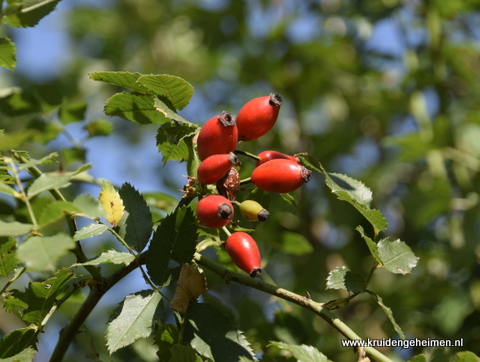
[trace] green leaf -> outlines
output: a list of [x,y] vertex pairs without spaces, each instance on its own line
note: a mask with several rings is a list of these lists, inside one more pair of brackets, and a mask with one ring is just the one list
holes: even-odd
[[106,333],[107,345],[110,354],[123,347],[130,345],[138,339],[150,336],[157,321],[163,314],[163,304],[161,303],[162,297],[157,291],[151,290],[146,290],[129,295],[125,299],[114,312],[109,322]]
[[202,303],[196,303],[189,308],[185,318],[184,340],[190,344],[197,352],[204,357],[215,361],[230,362],[237,362],[242,355],[252,361],[256,361],[254,354],[248,342],[242,332],[236,328],[222,311],[210,304]]
[[189,151],[187,145],[184,140],[188,137],[193,137],[199,128],[195,125],[173,122],[169,122],[160,126],[157,132],[156,141],[159,152],[161,152],[163,156],[163,161],[164,165],[168,161],[184,161],[188,159],[189,155]]
[[370,252],[377,262],[382,263],[379,255],[378,254],[378,249],[377,245],[372,239],[365,235],[364,230],[362,226],[357,226],[356,230],[360,233],[361,236],[365,241],[370,251]]
[[26,169],[33,166],[44,165],[52,164],[53,163],[57,162],[58,154],[57,152],[52,152],[46,156],[39,159],[35,159],[30,157],[27,155],[28,159],[28,161],[19,165],[18,166],[19,169]]
[[162,220],[154,235],[149,247],[149,252],[146,265],[149,274],[152,280],[156,285],[161,286],[168,281],[169,274],[168,269],[169,262],[173,259],[179,263],[189,263],[193,257],[198,236],[197,232],[196,219],[191,208],[186,207],[182,207]]
[[381,239],[378,244],[378,255],[383,267],[390,272],[397,274],[402,274],[404,275],[410,273],[417,263],[419,259],[412,251],[406,243],[398,239],[394,241],[390,241],[387,239]]
[[0,358],[5,359],[23,353],[21,352],[30,347],[34,348],[37,341],[37,332],[36,328],[32,327],[28,327],[24,328],[18,329],[12,331],[4,336],[0,340]]
[[156,109],[155,99],[149,95],[127,92],[123,93],[117,93],[107,100],[105,108],[105,113],[110,116],[117,116],[140,124],[163,123],[167,121],[163,114]]
[[179,121],[177,122],[185,123],[189,124],[189,122],[179,115],[175,110],[168,100],[161,99],[156,97],[155,102],[155,109],[164,116],[164,119],[160,123],[164,123],[170,120]]
[[88,194],[81,194],[74,199],[73,204],[80,210],[79,212],[91,218],[99,218],[105,215],[105,212],[98,201],[92,196]]
[[362,276],[357,273],[350,271],[347,267],[343,266],[342,267],[338,267],[330,272],[327,278],[327,282],[326,289],[341,289],[349,291],[353,293],[359,293],[364,292],[367,286],[366,281]]
[[103,224],[90,224],[86,226],[77,231],[74,235],[74,236],[73,240],[78,241],[86,239],[91,237],[100,235],[104,233],[109,228],[107,225]]
[[58,172],[44,173],[40,175],[37,179],[35,179],[28,189],[27,194],[30,198],[44,191],[50,190],[56,188],[61,188],[69,186],[71,178],[74,176],[89,169],[92,165],[84,165],[73,172]]
[[96,362],[102,362],[102,361],[95,345],[95,339],[93,335],[88,328],[84,324],[75,336],[75,341],[78,343],[85,353],[85,356],[90,360]]
[[58,295],[63,292],[63,289],[69,281],[73,278],[74,274],[65,269],[62,269],[54,273],[52,277],[42,282],[34,282],[29,284],[25,292],[21,293],[17,293],[16,297],[28,304],[28,308],[23,313],[22,319],[27,322],[39,325],[43,320],[55,303]]
[[6,277],[17,267],[18,261],[15,254],[16,248],[16,241],[13,237],[5,238],[0,236],[0,276]]
[[1,359],[2,362],[29,362],[33,361],[34,357],[37,352],[34,348],[30,347],[27,347],[20,352],[10,357]]
[[24,235],[28,233],[33,229],[33,225],[31,224],[25,224],[18,222],[5,222],[1,220],[0,221],[0,237],[3,236],[20,236]]
[[7,7],[3,21],[7,25],[15,27],[32,27],[38,24],[40,20],[54,10],[56,6],[61,0],[24,0],[20,3],[16,3],[19,5],[15,7],[11,6]]
[[295,345],[289,344],[282,342],[271,341],[268,346],[275,346],[281,349],[281,350],[288,351],[294,359],[295,358],[298,362],[329,362],[328,358],[314,347],[302,344],[303,345]]
[[81,121],[85,119],[85,115],[87,108],[87,102],[83,101],[75,101],[62,105],[59,110],[59,118],[62,123],[66,125],[67,124],[76,122]]
[[368,293],[373,296],[379,305],[383,310],[389,319],[393,326],[395,330],[399,335],[401,339],[405,340],[405,335],[403,331],[400,327],[396,322],[393,316],[392,310],[387,306],[384,304],[382,298],[377,294],[369,290],[367,290]]
[[282,251],[288,254],[300,256],[313,252],[313,247],[307,239],[302,235],[298,233],[287,231],[283,232],[281,237]]
[[170,351],[172,356],[169,360],[169,362],[196,362],[197,360],[197,356],[194,349],[191,346],[187,345],[183,345],[177,344],[172,347]]
[[57,200],[51,203],[50,203],[43,209],[38,221],[42,227],[43,227],[58,220],[66,215],[73,213],[76,213],[80,211],[74,204],[69,202],[60,200]]
[[192,85],[183,79],[175,76],[167,75],[144,75],[139,78],[137,82],[151,91],[157,96],[164,97],[170,101],[170,102],[176,110],[182,110],[190,101],[194,92]]
[[8,184],[2,181],[0,181],[0,191],[1,193],[5,193],[9,195],[14,196],[18,194],[18,192],[12,187]]
[[150,91],[146,88],[137,82],[137,80],[144,75],[139,73],[123,72],[104,71],[100,72],[88,73],[89,77],[93,80],[100,81],[108,83],[132,90],[137,92],[147,94],[154,95],[154,93]]
[[321,164],[318,160],[318,159],[311,155],[307,153],[297,153],[299,154],[295,154],[295,155],[299,160],[301,164],[309,169],[314,170],[318,172],[323,173],[325,172],[322,165]]
[[72,267],[75,266],[96,265],[108,263],[119,264],[123,264],[128,265],[135,260],[135,256],[129,253],[123,252],[119,252],[115,250],[109,250],[104,252],[99,256],[87,262],[83,263],[77,263],[72,265]]
[[167,323],[162,323],[156,331],[155,330],[154,337],[155,343],[158,347],[157,354],[161,361],[169,361],[172,355],[171,350],[172,346],[178,342],[179,338],[179,332],[177,326],[173,324]]
[[[40,100],[32,94],[19,88],[12,88],[10,89],[2,89],[2,92],[0,96],[0,111],[6,115],[11,117],[25,115],[42,111],[42,106]],[[23,137],[27,139],[37,132],[33,131],[27,132],[23,130],[15,134],[19,138]],[[10,139],[12,134],[0,138],[2,141],[2,149],[5,149],[4,142],[5,137],[11,145],[15,141]]]
[[479,357],[475,354],[473,352],[467,351],[464,351],[456,353],[452,361],[453,362],[477,362],[479,361]]
[[409,360],[408,362],[427,362],[427,360],[424,354],[420,354],[422,355],[418,355]]
[[0,66],[4,67],[12,71],[13,71],[14,68],[16,64],[16,47],[14,43],[7,38],[3,37],[1,38],[0,39]]
[[120,197],[122,198],[125,209],[126,217],[124,217],[120,223],[119,227],[121,231],[120,234],[129,246],[139,251],[143,250],[147,244],[152,233],[152,220],[149,207],[140,193],[133,186],[128,183],[124,183],[119,191]]
[[113,126],[111,122],[107,120],[103,119],[96,119],[92,121],[85,125],[84,129],[88,132],[88,137],[90,138],[100,136],[106,136],[110,135],[113,131]]
[[17,256],[20,261],[24,263],[29,270],[39,271],[52,270],[56,270],[56,264],[60,258],[66,254],[67,252],[75,247],[75,242],[71,237],[64,233],[59,233],[54,236],[34,236],[29,238],[23,243],[18,246],[17,252]]

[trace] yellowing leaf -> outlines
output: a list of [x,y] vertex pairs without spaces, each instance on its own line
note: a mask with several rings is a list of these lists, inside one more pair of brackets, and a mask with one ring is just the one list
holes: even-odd
[[118,225],[123,216],[124,212],[124,207],[123,202],[119,195],[116,191],[111,183],[105,180],[102,184],[101,191],[99,195],[99,201],[102,207],[106,213],[106,218],[109,223],[114,227]]
[[173,298],[171,302],[171,307],[183,314],[186,313],[188,307],[193,302],[206,290],[206,281],[203,275],[199,270],[184,264],[182,267],[179,278],[177,287]]

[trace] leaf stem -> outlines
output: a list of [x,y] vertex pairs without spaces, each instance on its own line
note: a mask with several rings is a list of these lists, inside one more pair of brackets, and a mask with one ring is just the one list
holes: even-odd
[[[314,301],[307,297],[299,295],[288,290],[266,283],[259,279],[252,278],[245,274],[236,273],[209,259],[196,252],[194,259],[197,263],[215,273],[221,277],[227,282],[236,282],[253,288],[278,297],[300,306],[313,312],[318,315],[344,336],[351,340],[361,340],[362,338],[355,333],[352,329],[326,308],[320,303]],[[365,352],[379,362],[391,362],[393,361],[373,347],[365,347]]]
[[251,158],[257,161],[260,161],[260,158],[257,156],[251,153],[241,150],[235,150],[234,153],[238,155],[238,154],[246,156]]

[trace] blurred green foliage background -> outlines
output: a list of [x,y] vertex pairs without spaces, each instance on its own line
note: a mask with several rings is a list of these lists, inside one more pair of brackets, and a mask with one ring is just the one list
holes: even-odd
[[[246,101],[275,91],[285,99],[276,127],[267,136],[239,147],[254,154],[269,148],[287,153],[307,152],[317,157],[328,171],[344,173],[360,180],[373,190],[375,208],[379,208],[389,220],[387,235],[405,241],[420,259],[412,275],[402,276],[377,271],[368,287],[382,297],[409,338],[463,339],[463,349],[429,349],[381,350],[399,360],[406,360],[419,353],[426,353],[432,361],[447,361],[447,355],[465,349],[480,354],[480,245],[479,241],[480,115],[477,104],[480,97],[480,2],[473,0],[382,0],[273,0],[269,1],[201,0],[164,1],[152,0],[109,0],[102,5],[78,2],[62,9],[63,32],[68,36],[68,45],[55,72],[33,76],[19,68],[15,73],[1,72],[0,127],[19,134],[18,144],[38,157],[49,151],[60,150],[66,163],[91,161],[102,176],[120,184],[127,179],[142,191],[167,190],[179,199],[185,165],[162,165],[161,157],[155,151],[152,129],[112,118],[114,143],[89,143],[85,128],[73,126],[65,128],[72,137],[49,141],[66,130],[54,121],[58,105],[86,101],[82,126],[95,119],[104,118],[102,106],[117,89],[89,80],[86,73],[105,70],[177,75],[196,87],[192,103],[180,114],[189,121],[201,124],[224,109],[235,114]],[[341,265],[366,276],[373,261],[355,226],[361,225],[371,234],[368,223],[348,203],[340,202],[326,190],[321,176],[317,173],[302,191],[296,192],[297,209],[272,196],[269,222],[258,227],[255,233],[265,259],[265,274],[281,286],[303,295],[308,291],[314,300],[326,302],[347,295],[324,289],[328,272]],[[256,349],[265,350],[269,340],[314,345],[334,361],[352,361],[352,350],[340,348],[341,336],[317,316],[238,285],[225,285],[223,281],[207,273],[209,288],[206,299],[221,299]],[[372,298],[363,294],[335,313],[362,337],[377,338],[396,337],[391,324]],[[21,29],[2,28],[22,48]],[[123,360],[132,355],[128,348],[116,353],[110,360]],[[100,308],[107,310],[122,300],[112,296]],[[102,325],[91,328],[101,334]],[[69,360],[80,358],[72,353]],[[94,326],[95,317],[87,322]]]

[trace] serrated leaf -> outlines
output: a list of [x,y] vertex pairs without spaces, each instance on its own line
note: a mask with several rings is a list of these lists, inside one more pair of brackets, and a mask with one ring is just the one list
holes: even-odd
[[29,284],[27,289],[23,293],[19,293],[15,296],[28,304],[28,308],[25,309],[21,318],[27,322],[39,325],[43,320],[55,303],[58,295],[63,292],[63,289],[69,281],[73,278],[74,274],[65,269],[61,269],[53,274],[51,278],[41,282],[34,282]]
[[67,252],[75,247],[75,242],[71,237],[64,233],[59,233],[53,236],[34,236],[29,238],[24,242],[18,246],[16,255],[19,260],[24,263],[29,270],[39,271],[54,270],[59,259],[67,253]]
[[174,344],[178,343],[179,337],[179,332],[177,326],[173,324],[167,323],[162,323],[159,328],[155,330],[154,337],[155,343],[158,347],[157,354],[161,361],[166,360],[167,362],[171,358],[171,354],[170,350]]
[[12,331],[4,336],[0,340],[0,357],[2,360],[12,358],[11,360],[14,361],[16,360],[11,357],[21,354],[26,348],[30,349],[34,348],[37,341],[37,330],[33,327],[28,327],[24,328],[18,329]]
[[179,115],[175,110],[168,100],[161,98],[155,98],[155,110],[159,112],[165,118],[160,121],[162,122],[155,122],[158,123],[164,123],[169,121],[170,120],[179,121],[177,122],[185,123],[189,124],[189,122]]
[[74,235],[74,240],[77,241],[83,240],[91,237],[96,236],[103,234],[107,229],[108,231],[108,226],[103,224],[90,224],[86,226],[77,231]]
[[72,123],[84,120],[85,119],[85,115],[87,108],[87,102],[83,101],[76,101],[64,104],[60,107],[59,112],[59,118],[62,123],[66,125]]
[[399,335],[401,339],[405,340],[405,335],[403,331],[399,325],[396,322],[393,316],[392,310],[387,306],[384,304],[382,298],[377,294],[371,291],[367,290],[367,292],[371,295],[372,295],[379,305],[383,310],[389,319],[393,326],[395,330]]
[[115,227],[119,224],[123,216],[124,212],[124,208],[123,201],[118,193],[110,182],[106,180],[102,182],[101,190],[99,196],[99,201],[103,209],[106,213],[105,217],[110,224]]
[[367,285],[365,280],[362,276],[357,273],[350,271],[347,267],[343,266],[342,267],[338,267],[330,272],[328,275],[326,289],[341,289],[349,291],[353,293],[360,293],[364,291]]
[[1,66],[13,71],[14,68],[16,64],[16,47],[14,43],[7,38],[3,37],[1,38],[0,39],[0,66]]
[[282,350],[287,351],[299,362],[329,362],[328,358],[314,347],[306,345],[295,345],[289,344],[282,342],[271,341],[268,345],[276,346]]
[[184,161],[188,159],[189,155],[189,151],[184,139],[188,137],[192,137],[197,131],[199,127],[188,124],[181,124],[174,122],[169,122],[160,126],[157,132],[156,141],[159,152],[161,152],[163,156],[163,161],[164,165],[168,161]]
[[5,238],[0,236],[0,276],[6,277],[17,267],[18,261],[15,254],[16,248],[16,240],[12,237]]
[[108,349],[110,354],[121,348],[131,344],[140,338],[145,338],[149,336],[158,319],[163,315],[163,304],[161,303],[162,297],[157,291],[151,290],[147,290],[128,295],[115,311],[111,318],[107,328],[106,336]]
[[128,183],[124,183],[118,192],[123,202],[123,203],[127,217],[123,218],[119,226],[121,231],[120,234],[129,246],[140,252],[144,249],[148,242],[152,233],[152,220],[149,207],[140,193],[133,186]]
[[183,314],[187,312],[188,306],[192,303],[207,289],[206,280],[203,274],[197,269],[183,263],[174,296],[170,304],[172,308]]
[[234,326],[226,315],[220,310],[212,305],[204,303],[196,303],[189,308],[185,318],[184,340],[190,344],[197,352],[204,357],[209,358],[215,361],[230,362],[237,362],[242,355],[252,361],[257,361],[251,348],[243,333]]
[[182,207],[162,220],[154,235],[150,244],[146,266],[149,274],[155,284],[161,287],[168,279],[168,267],[170,260],[174,260],[180,263],[189,263],[193,257],[198,236],[197,231],[196,220],[192,209],[187,207]]
[[398,239],[394,241],[390,241],[387,239],[381,239],[378,244],[378,253],[382,266],[389,271],[396,274],[402,274],[404,275],[410,273],[417,263],[419,259],[412,251],[410,247],[404,242]]
[[23,350],[15,355],[7,358],[2,358],[1,361],[4,362],[29,362],[33,361],[34,357],[37,352],[34,348],[30,347],[28,347]]
[[15,222],[5,222],[1,220],[0,221],[0,237],[7,236],[20,236],[24,235],[28,233],[33,229],[33,225],[31,224],[26,224],[14,221]]
[[135,256],[129,253],[124,252],[120,252],[113,250],[109,250],[104,252],[99,256],[87,262],[83,263],[76,263],[71,266],[75,266],[96,265],[108,263],[119,264],[123,264],[128,265],[135,260]]
[[361,236],[365,241],[372,255],[378,263],[382,263],[379,255],[378,254],[378,248],[376,243],[364,233],[364,230],[362,226],[357,226],[356,230],[360,233]]
[[125,72],[103,71],[101,72],[88,73],[89,77],[93,80],[105,82],[125,88],[130,89],[134,91],[147,94],[154,95],[154,93],[150,91],[139,83],[136,81],[144,74],[138,73]]
[[81,194],[74,199],[73,202],[74,205],[79,208],[81,214],[83,214],[91,218],[98,218],[104,216],[105,212],[98,201],[93,196],[86,194]]
[[179,77],[164,74],[162,75],[143,75],[136,81],[154,93],[155,95],[167,98],[176,110],[181,110],[189,103],[194,92],[194,89],[190,83]]
[[149,124],[153,123],[156,124],[163,123],[167,121],[164,114],[160,112],[156,109],[157,107],[154,97],[149,95],[127,92],[122,93],[117,93],[107,100],[105,108],[105,113],[110,116],[117,116],[141,124]]
[[92,165],[84,165],[73,172],[58,172],[44,173],[37,178],[33,182],[28,189],[27,192],[28,197],[30,198],[44,191],[50,190],[55,188],[59,189],[70,185],[70,181],[72,177],[76,175],[89,169]]
[[28,156],[29,155],[24,155],[24,157],[28,157],[28,161],[24,163],[18,165],[18,168],[22,170],[34,166],[51,164],[57,162],[58,156],[59,156],[57,152],[52,152],[46,156],[39,159],[35,159]]
[[58,220],[66,215],[73,213],[76,213],[80,211],[74,204],[69,202],[60,200],[55,201],[50,203],[43,209],[38,221],[42,227],[43,227]]
[[7,7],[6,15],[4,16],[3,21],[7,25],[15,27],[32,27],[38,24],[40,20],[54,10],[56,6],[61,0],[24,0],[20,3],[17,3],[12,6]]
[[297,153],[299,154],[295,154],[295,155],[299,160],[301,164],[309,169],[319,172],[323,173],[325,171],[324,170],[321,164],[318,159],[311,155],[307,153]]

